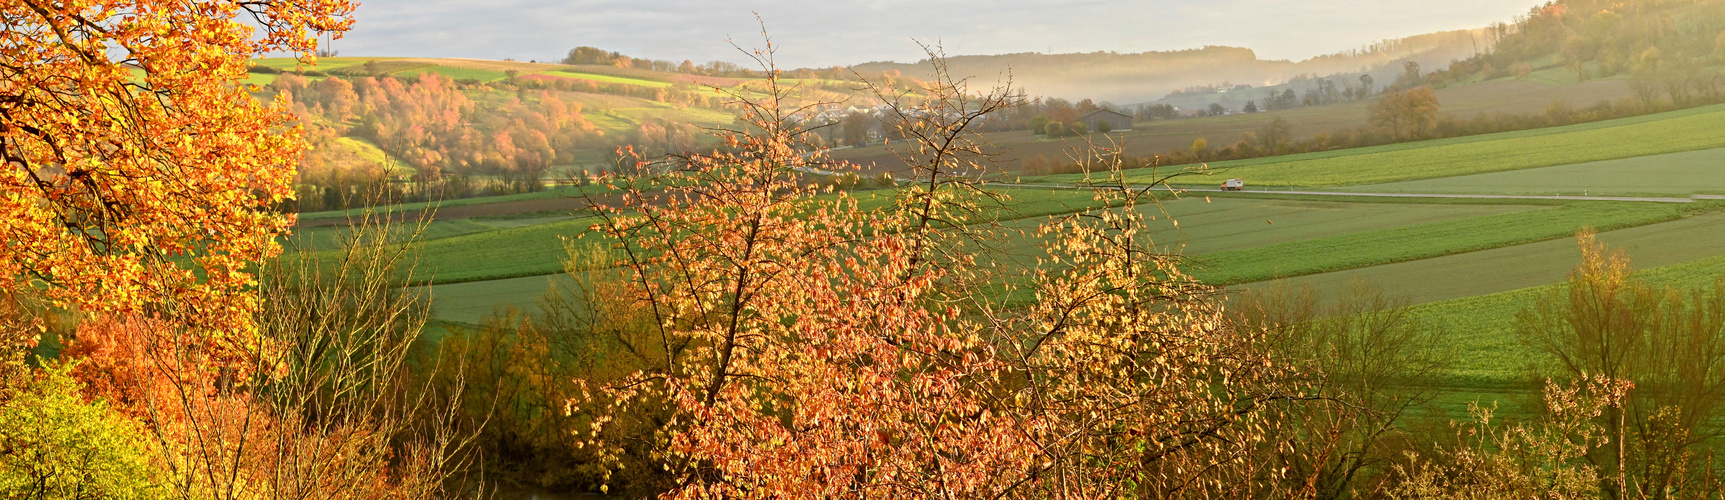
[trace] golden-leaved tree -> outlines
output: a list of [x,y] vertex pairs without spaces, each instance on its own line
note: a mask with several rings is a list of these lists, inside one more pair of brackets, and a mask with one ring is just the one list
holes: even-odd
[[[410,267],[398,246],[368,230],[355,231],[346,253],[313,262],[281,260],[277,240],[293,219],[269,209],[285,201],[304,142],[283,101],[260,102],[243,83],[251,57],[286,52],[310,62],[318,35],[346,32],[354,4],[348,0],[6,0],[0,11],[0,160],[0,338],[6,339],[0,366],[0,449],[32,451],[0,466],[0,481],[38,478],[104,487],[72,494],[123,498],[426,498],[440,490],[453,436],[420,430],[449,428],[425,411],[432,396],[410,397],[403,363],[424,317],[416,296],[404,290],[397,272]],[[18,346],[32,343],[46,316],[69,319],[56,325],[77,333],[56,366],[31,373]],[[125,467],[87,467],[92,457],[123,457]],[[24,496],[58,498],[59,492],[39,489]],[[64,428],[47,440],[32,432]],[[25,383],[45,375],[50,383]]]
[[1437,126],[1440,110],[1438,99],[1435,93],[1428,87],[1421,86],[1410,90],[1387,92],[1375,102],[1368,106],[1369,119],[1372,124],[1389,132],[1395,140],[1414,139],[1421,138],[1432,132]]
[[289,218],[266,209],[290,195],[289,184],[302,143],[283,105],[259,102],[242,83],[252,56],[283,51],[310,58],[319,33],[345,32],[354,6],[349,0],[173,1],[145,0],[7,0],[0,7],[6,29],[0,33],[0,228],[0,289],[42,284],[53,302],[94,312],[170,317],[201,330],[218,350],[243,349],[233,341],[255,328],[251,317],[257,306],[250,266],[279,252],[273,238],[287,227]]

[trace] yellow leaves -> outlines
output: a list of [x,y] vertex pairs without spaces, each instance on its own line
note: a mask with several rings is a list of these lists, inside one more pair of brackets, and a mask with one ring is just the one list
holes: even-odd
[[[265,9],[294,11],[266,28],[278,41],[251,41],[236,35],[250,30],[234,17],[238,4],[141,1],[119,9],[86,9],[89,3],[55,4],[47,15],[8,16],[36,24],[0,34],[6,60],[29,62],[5,70],[3,91],[18,102],[0,126],[15,155],[6,159],[6,175],[26,171],[44,179],[50,189],[0,188],[0,212],[20,212],[37,216],[4,219],[0,226],[7,235],[33,234],[0,246],[0,269],[31,269],[48,273],[52,299],[96,310],[138,311],[152,304],[169,306],[159,310],[205,328],[246,330],[254,303],[247,290],[256,283],[243,271],[253,262],[276,253],[271,238],[287,224],[264,210],[284,196],[291,173],[281,171],[299,149],[298,132],[276,130],[286,119],[281,107],[261,108],[234,80],[243,74],[244,60],[260,51],[309,48],[278,43],[317,19],[352,11],[346,2],[317,2],[314,6],[271,4]],[[201,282],[167,264],[149,263],[157,250],[172,255],[187,249],[198,249],[189,262],[207,271],[209,277]],[[111,46],[127,46],[142,78],[110,61],[83,59],[76,50],[102,52]],[[98,25],[97,35],[68,41],[31,34],[58,33],[83,21]],[[88,245],[99,234],[113,238],[113,245]]]

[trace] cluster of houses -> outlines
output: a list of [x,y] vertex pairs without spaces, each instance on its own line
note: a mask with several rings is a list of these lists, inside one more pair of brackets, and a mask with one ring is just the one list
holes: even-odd
[[860,115],[864,117],[861,124],[866,130],[861,134],[869,144],[881,142],[885,137],[884,125],[894,114],[890,107],[884,104],[869,107],[845,106],[830,103],[807,116],[795,115],[789,118],[792,122],[819,135],[830,144],[843,144],[846,138],[845,121],[853,115]]

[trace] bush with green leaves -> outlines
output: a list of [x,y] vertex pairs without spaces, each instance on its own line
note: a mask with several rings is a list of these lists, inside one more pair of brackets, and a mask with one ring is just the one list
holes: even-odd
[[29,374],[19,374],[0,388],[0,495],[9,498],[52,499],[138,499],[157,498],[164,494],[155,483],[146,457],[148,440],[134,424],[111,412],[103,402],[86,402],[80,392],[83,386],[70,375],[72,363],[65,363]]

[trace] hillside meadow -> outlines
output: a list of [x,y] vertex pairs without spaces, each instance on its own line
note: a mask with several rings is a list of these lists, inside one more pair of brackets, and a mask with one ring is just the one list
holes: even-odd
[[[1725,147],[1725,137],[1714,132],[1725,123],[1725,104],[1656,114],[1556,127],[1285,156],[1213,163],[1207,166],[1212,178],[1246,178],[1248,186],[1291,187],[1339,187],[1430,179],[1631,158]],[[1081,179],[1081,174],[1066,174],[1026,180],[1040,182],[1069,182]],[[1156,172],[1143,172],[1128,178],[1142,182],[1155,177]],[[1189,177],[1176,182],[1190,182],[1199,185]],[[1165,171],[1181,167],[1158,169]]]

